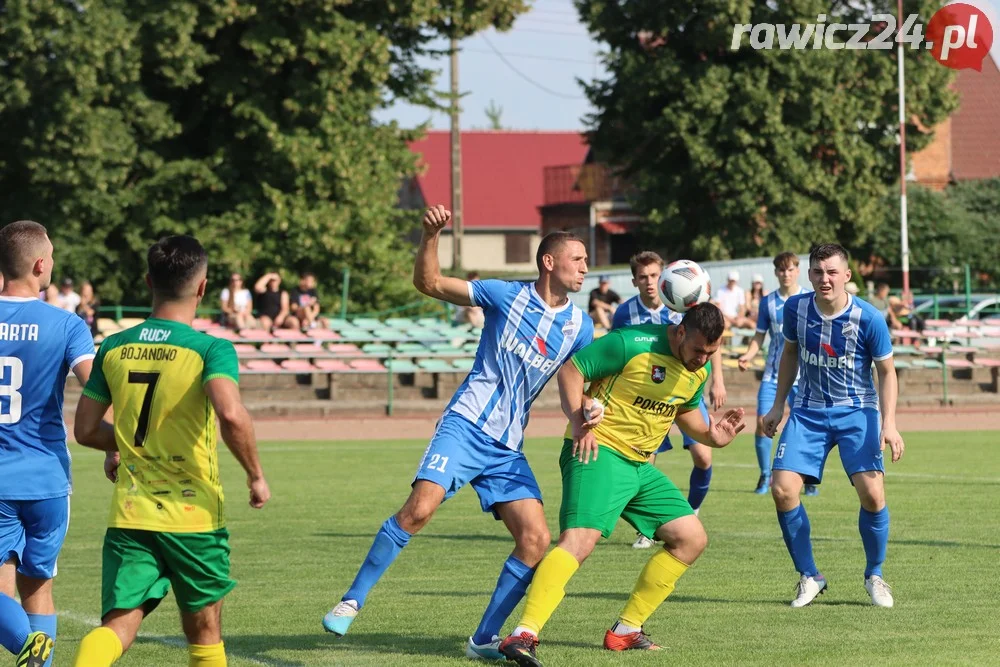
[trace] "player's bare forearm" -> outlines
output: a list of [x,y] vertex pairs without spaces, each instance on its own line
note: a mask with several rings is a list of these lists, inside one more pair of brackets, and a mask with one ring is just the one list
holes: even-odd
[[253,481],[263,479],[264,475],[260,462],[252,419],[241,403],[238,408],[232,410],[232,414],[220,418],[220,429],[222,438],[228,448],[246,472],[249,480]]
[[576,426],[585,422],[582,410],[585,379],[573,362],[569,361],[563,365],[558,374],[558,382],[562,409],[568,420]]
[[80,398],[74,418],[74,438],[78,444],[90,448],[108,452],[118,451],[113,426],[103,420],[109,406],[84,395]]
[[898,395],[898,381],[893,362],[891,358],[875,363],[879,382],[878,393],[883,425],[895,426],[896,410]]
[[691,410],[679,411],[675,419],[675,421],[682,432],[698,442],[714,448],[711,440],[709,426],[701,415],[700,410]]
[[779,366],[777,390],[774,405],[782,407],[785,403],[793,385],[798,371],[798,343],[785,340]]
[[205,391],[214,408],[219,419],[222,439],[246,472],[250,480],[263,479],[263,472],[259,461],[253,424],[250,416],[241,401],[238,383],[227,377],[220,377],[209,380],[204,386]]
[[763,343],[765,334],[758,331],[751,340],[748,346],[747,352],[742,357],[748,360],[753,360],[758,353]]

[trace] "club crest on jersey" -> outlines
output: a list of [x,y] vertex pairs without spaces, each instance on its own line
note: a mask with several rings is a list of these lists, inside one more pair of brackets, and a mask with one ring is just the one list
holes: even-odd
[[656,366],[654,365],[651,370],[651,378],[652,382],[659,384],[665,380],[666,376],[665,367],[661,366]]
[[854,324],[850,322],[843,323],[842,332],[843,336],[850,337],[856,334],[857,330]]

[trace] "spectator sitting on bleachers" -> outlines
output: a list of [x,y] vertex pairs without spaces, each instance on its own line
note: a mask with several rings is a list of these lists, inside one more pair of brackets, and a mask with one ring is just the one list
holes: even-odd
[[747,308],[746,293],[739,285],[739,272],[734,270],[729,272],[727,278],[727,284],[718,289],[712,301],[721,309],[728,328],[733,327],[751,329],[756,329],[756,323],[748,318],[745,313]]
[[890,329],[901,329],[903,326],[893,309],[893,300],[900,301],[897,297],[890,297],[890,288],[887,283],[881,282],[876,285],[875,292],[868,300],[885,317],[886,322]]
[[297,320],[301,329],[305,331],[317,327],[320,310],[320,305],[317,292],[315,275],[310,272],[302,272],[298,284],[290,293],[289,303],[291,313]]
[[219,322],[224,326],[238,331],[245,328],[253,327],[255,323],[252,313],[252,296],[249,290],[244,287],[242,277],[239,273],[233,273],[230,278],[229,285],[222,290],[220,297],[220,306],[222,313]]
[[[457,324],[470,324],[475,328],[482,328],[485,322],[485,316],[482,308],[475,306],[456,306],[454,322]],[[480,274],[475,271],[470,271],[465,278],[469,283],[480,279]]]
[[595,324],[607,330],[611,330],[611,320],[616,309],[621,300],[620,296],[610,288],[609,277],[601,275],[599,279],[599,286],[590,292],[589,299],[589,313]]
[[74,314],[81,300],[80,295],[73,290],[74,284],[73,279],[68,277],[63,280],[59,289],[56,304],[62,309]]
[[76,314],[84,320],[93,335],[98,333],[97,323],[99,302],[95,295],[92,284],[88,281],[84,281],[81,286],[80,295],[80,302],[76,309]]
[[281,275],[275,271],[263,275],[255,282],[254,289],[256,296],[258,319],[260,327],[269,331],[275,328],[297,329],[299,325],[298,319],[290,315],[289,298],[288,292],[281,288]]

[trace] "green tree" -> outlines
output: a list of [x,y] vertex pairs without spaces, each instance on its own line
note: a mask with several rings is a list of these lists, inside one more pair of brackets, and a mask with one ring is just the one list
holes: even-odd
[[12,0],[0,7],[0,220],[34,218],[49,226],[57,249],[57,274],[92,279],[105,301],[146,302],[142,281],[145,249],[156,237],[175,232],[196,233],[211,253],[213,287],[220,287],[228,271],[241,270],[251,278],[269,269],[314,271],[331,307],[344,267],[352,269],[351,307],[379,310],[417,298],[409,283],[412,247],[404,238],[418,223],[414,214],[396,208],[400,180],[415,173],[415,161],[405,144],[419,133],[372,120],[372,111],[400,100],[434,107],[434,74],[415,60],[441,35],[465,36],[491,25],[504,30],[526,6],[522,0],[405,1],[385,0],[351,3],[310,0],[201,1],[113,0],[68,3],[61,0]]
[[[895,12],[895,2],[852,3],[797,0],[764,3],[751,0],[707,0],[672,2],[653,0],[576,0],[584,21],[596,36],[607,43],[607,77],[585,88],[597,111],[589,119],[598,158],[617,166],[630,180],[634,205],[649,218],[649,242],[667,246],[672,253],[712,259],[767,254],[784,250],[806,251],[813,241],[837,239],[849,246],[866,241],[886,216],[884,201],[898,177],[896,50],[779,49],[776,37],[771,50],[754,50],[745,34],[738,49],[732,50],[735,24],[810,24],[825,14],[827,23],[868,23],[872,12]],[[934,127],[956,107],[955,95],[946,88],[954,73],[938,64],[926,50],[906,50],[908,151],[919,150],[933,138],[917,127]],[[904,2],[904,14],[917,12],[925,22],[941,3],[922,0]]]
[[[913,269],[913,287],[949,291],[956,280],[962,281],[965,265],[969,263],[974,275],[989,276],[977,289],[996,285],[996,268],[999,259],[996,240],[1000,232],[1000,179],[957,183],[940,192],[917,185],[908,186],[908,232],[911,255],[910,264]],[[895,268],[901,266],[900,219],[897,199],[886,197],[885,206],[888,214],[868,242],[856,249],[858,254],[879,264]]]

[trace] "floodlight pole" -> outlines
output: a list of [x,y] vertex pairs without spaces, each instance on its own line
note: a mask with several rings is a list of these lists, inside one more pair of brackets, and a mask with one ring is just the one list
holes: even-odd
[[[911,303],[909,266],[910,254],[909,250],[906,181],[906,164],[905,103],[904,52],[904,45],[902,32],[897,30],[898,89],[899,103],[900,167],[900,211],[901,257],[904,302]],[[897,8],[898,14],[897,25],[902,26],[904,21],[902,0],[897,0]]]
[[452,236],[452,269],[457,271],[462,268],[463,262],[462,253],[463,227],[461,148],[459,93],[459,52],[458,39],[454,37],[454,29],[450,42],[450,134],[451,180]]

